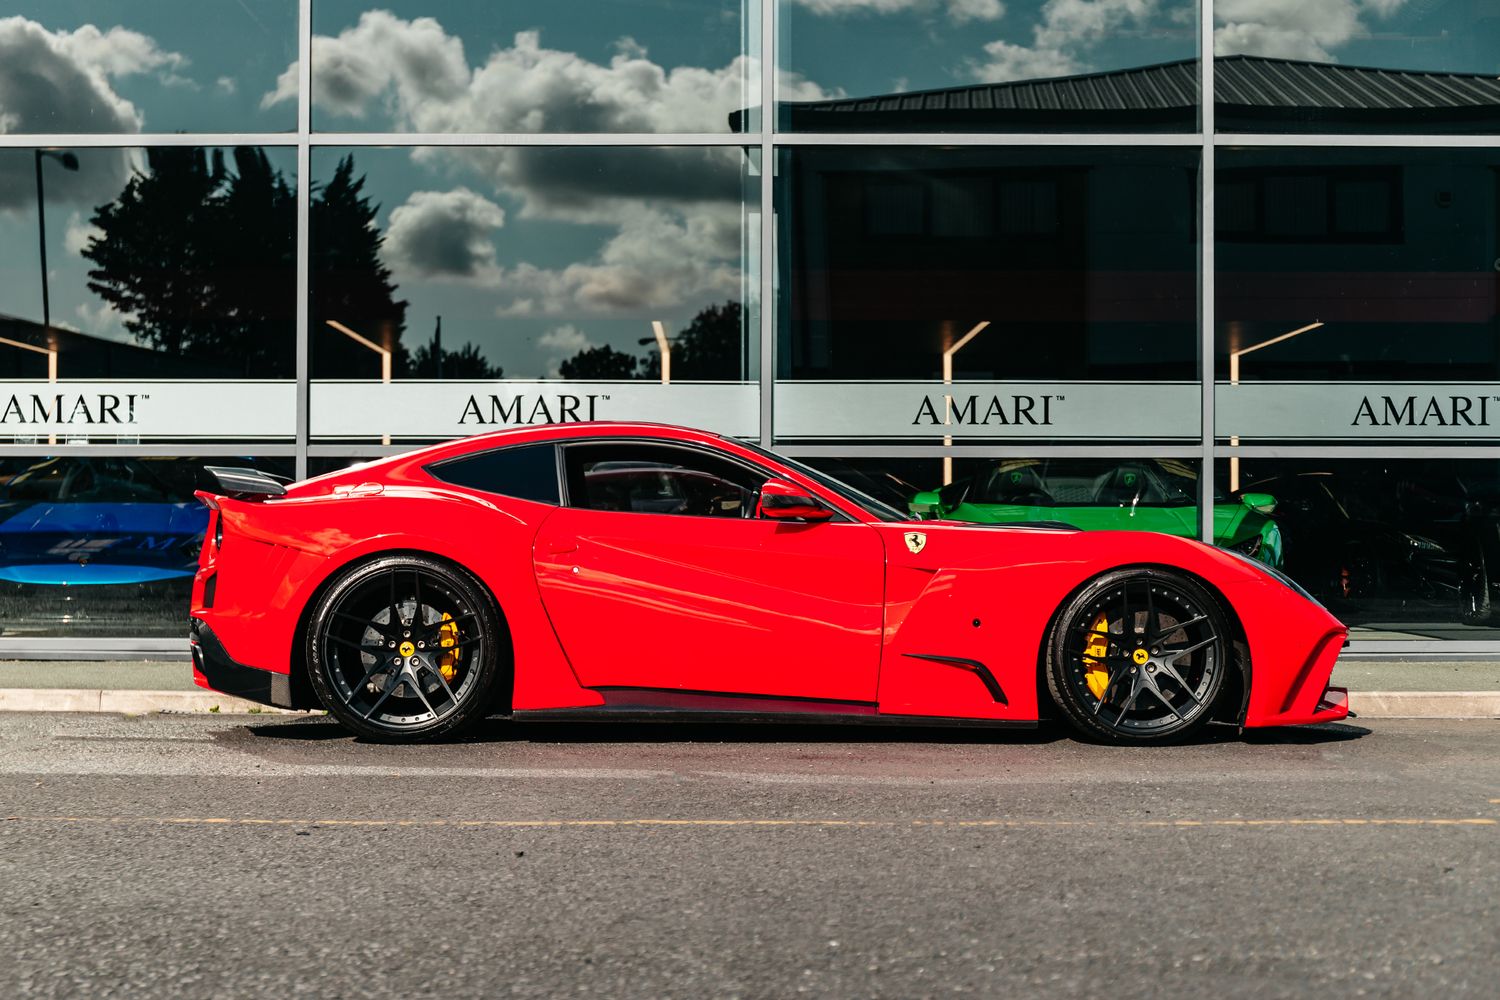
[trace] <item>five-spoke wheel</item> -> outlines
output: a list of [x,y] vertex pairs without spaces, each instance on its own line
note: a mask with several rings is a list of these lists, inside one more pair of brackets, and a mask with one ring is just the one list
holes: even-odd
[[1209,722],[1231,665],[1230,638],[1225,617],[1214,597],[1192,579],[1171,571],[1144,568],[1111,572],[1090,583],[1061,610],[1048,642],[1047,679],[1053,698],[1068,721],[1085,734],[1110,741],[1143,743],[1182,738]]
[[385,741],[433,738],[452,734],[486,714],[498,672],[496,650],[498,631],[493,602],[470,576],[435,560],[413,556],[389,556],[355,567],[335,582],[317,603],[310,621],[307,649],[309,676],[315,690],[332,715],[362,736]]

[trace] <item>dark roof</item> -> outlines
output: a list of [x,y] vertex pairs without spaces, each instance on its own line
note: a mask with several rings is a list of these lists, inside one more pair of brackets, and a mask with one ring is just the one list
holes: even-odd
[[[808,131],[954,130],[1020,129],[1032,124],[1049,128],[1177,130],[1195,128],[1198,100],[1198,63],[1196,59],[1100,73],[781,105],[786,128]],[[1278,131],[1298,129],[1366,131],[1384,125],[1399,126],[1401,131],[1489,131],[1500,123],[1500,78],[1487,75],[1420,72],[1236,55],[1215,59],[1216,113],[1221,129],[1252,129],[1274,123]],[[731,117],[738,126],[741,112]]]

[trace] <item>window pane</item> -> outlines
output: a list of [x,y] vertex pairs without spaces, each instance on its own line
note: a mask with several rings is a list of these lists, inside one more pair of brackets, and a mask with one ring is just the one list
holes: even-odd
[[594,419],[643,419],[692,424],[748,436],[758,429],[758,235],[756,158],[740,148],[423,147],[412,150],[319,148],[313,154],[311,313],[312,436],[358,440],[445,438],[510,425]]
[[[202,439],[291,439],[295,433],[295,151],[290,149],[165,147],[142,149],[0,149],[0,199],[8,198],[0,222],[0,441],[98,443]],[[46,273],[37,236],[43,207]],[[38,202],[35,175],[40,164],[44,201]]]
[[57,456],[40,458],[0,457],[0,636],[182,637],[208,513],[192,492],[215,486],[204,465],[252,467],[280,475],[291,475],[292,459],[229,457],[212,458],[92,457]]
[[1216,124],[1221,131],[1317,133],[1492,133],[1500,130],[1500,6],[1473,0],[1369,0],[1365,2],[1267,3],[1260,0],[1216,0],[1215,52]]
[[634,444],[574,445],[564,450],[571,506],[593,510],[738,518],[754,517],[759,488],[766,478],[764,474],[695,450]]
[[822,132],[1151,132],[1196,130],[1198,120],[1198,7],[1194,0],[1077,3],[1031,0],[779,0],[778,124],[782,130]]
[[555,505],[560,503],[556,447],[550,444],[501,449],[442,463],[428,468],[428,472],[441,481],[482,491]]
[[777,439],[919,439],[929,443],[986,438],[1045,440],[1196,440],[1199,423],[1196,213],[1197,151],[1168,149],[934,149],[806,147],[782,150],[778,184],[780,291]]
[[1219,488],[1228,489],[1237,476],[1241,502],[1274,507],[1271,516],[1283,538],[1285,571],[1352,628],[1351,639],[1500,639],[1500,575],[1496,561],[1500,556],[1500,462],[1423,459],[1300,460],[1245,459],[1217,462]]
[[758,119],[741,113],[757,102],[759,6],[751,0],[507,0],[503,3],[440,0],[315,0],[312,81],[313,124],[320,130],[348,131],[533,133],[550,132],[715,133],[758,128]]
[[1217,435],[1247,443],[1259,440],[1427,441],[1466,444],[1500,437],[1500,311],[1497,307],[1500,261],[1500,157],[1490,150],[1440,149],[1221,150],[1218,161],[1217,304]]
[[128,3],[105,0],[10,0],[0,25],[0,133],[267,132],[296,128],[296,73],[288,69],[297,57],[297,0],[156,0]]

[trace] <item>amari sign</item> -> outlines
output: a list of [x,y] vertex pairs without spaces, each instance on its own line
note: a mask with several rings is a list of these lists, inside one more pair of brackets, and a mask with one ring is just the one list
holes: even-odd
[[778,438],[944,439],[1099,440],[1130,438],[1150,440],[1200,440],[1201,392],[1197,383],[1060,382],[886,382],[882,383],[784,382],[776,385],[775,426]]
[[1362,441],[1397,439],[1459,442],[1500,438],[1500,384],[1472,383],[1257,383],[1219,384],[1215,391],[1217,434],[1249,440],[1339,440]]
[[759,386],[744,383],[574,382],[505,380],[501,381],[403,381],[386,383],[327,381],[312,382],[310,401],[310,432],[314,439],[366,439],[372,436],[419,438],[447,438],[513,427],[592,420],[633,420],[685,424],[736,436],[753,437],[759,432]]
[[47,440],[102,443],[159,439],[240,439],[293,438],[296,432],[294,383],[269,381],[119,381],[69,380],[0,382],[0,440],[21,441]]

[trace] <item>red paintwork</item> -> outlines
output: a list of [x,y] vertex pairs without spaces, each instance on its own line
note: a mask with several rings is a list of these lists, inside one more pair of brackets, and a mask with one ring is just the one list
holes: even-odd
[[[303,669],[299,618],[322,582],[357,560],[394,550],[427,552],[462,564],[486,583],[504,612],[515,652],[514,710],[527,711],[620,705],[619,687],[652,689],[710,694],[829,700],[826,712],[1027,722],[1039,718],[1038,660],[1052,616],[1071,592],[1100,573],[1127,565],[1171,566],[1200,578],[1224,597],[1248,641],[1253,674],[1244,725],[1259,726],[1329,721],[1347,716],[1347,703],[1327,683],[1347,629],[1325,610],[1219,549],[1173,536],[1132,532],[1061,532],[940,522],[884,523],[814,482],[718,435],[664,425],[578,423],[503,431],[446,443],[297,484],[281,499],[250,501],[213,497],[225,526],[222,550],[204,545],[190,613],[208,624],[240,664],[280,673]],[[750,461],[845,516],[820,523],[564,509],[438,483],[422,468],[436,461],[501,445],[598,437],[646,438],[697,444]],[[1007,704],[995,701],[977,674],[906,654],[958,657],[986,663],[1003,689]],[[921,551],[912,554],[903,536],[912,530],[927,536]],[[214,607],[203,608],[204,582],[217,575]]]

